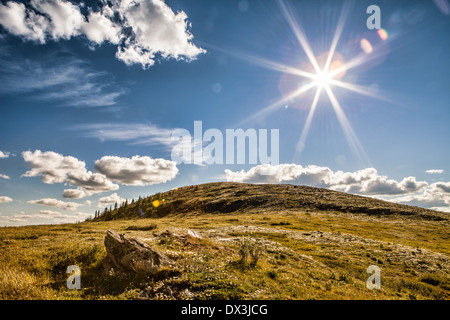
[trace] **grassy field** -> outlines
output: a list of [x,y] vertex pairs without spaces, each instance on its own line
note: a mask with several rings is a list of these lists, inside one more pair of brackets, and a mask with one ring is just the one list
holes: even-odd
[[[338,202],[330,196],[325,197],[330,209],[320,203],[305,205],[306,197],[291,197],[288,192],[280,193],[275,200],[268,198],[264,205],[241,204],[232,210],[224,210],[224,202],[235,203],[239,198],[236,192],[253,204],[255,195],[248,190],[268,191],[262,187],[227,185],[219,189],[216,184],[178,192],[159,195],[164,201],[164,205],[149,207],[141,202],[145,218],[137,217],[133,202],[118,218],[119,208],[106,219],[101,218],[76,224],[0,228],[0,299],[450,299],[450,244],[449,221],[444,214],[425,211],[406,206],[392,207],[387,214],[383,206],[392,205],[365,198],[336,193],[341,198]],[[102,262],[106,255],[104,240],[108,228],[140,239],[171,258],[174,264],[153,275],[105,272]],[[81,290],[69,290],[66,286],[66,267],[74,264],[81,268]],[[381,290],[366,288],[367,269],[371,264],[381,268]],[[180,201],[178,214],[172,205],[171,210],[161,209],[172,201]],[[198,191],[197,205],[188,210],[188,199],[194,199]],[[202,238],[188,236],[188,230],[196,231]],[[310,199],[322,199],[319,190]],[[296,189],[306,193],[315,189]],[[364,206],[364,213],[356,212]],[[156,200],[150,196],[147,201]],[[292,204],[283,199],[291,199]],[[235,194],[230,196],[231,188]]]

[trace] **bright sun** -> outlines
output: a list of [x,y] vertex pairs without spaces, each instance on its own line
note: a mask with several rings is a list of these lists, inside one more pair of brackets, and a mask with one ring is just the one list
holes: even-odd
[[306,81],[276,101],[252,115],[249,119],[245,120],[254,119],[265,115],[298,98],[309,91],[315,89],[315,92],[301,135],[297,144],[296,153],[301,153],[305,145],[306,140],[321,94],[328,96],[331,105],[343,130],[346,139],[353,153],[365,163],[369,163],[368,158],[358,138],[344,112],[333,91],[333,87],[339,87],[367,96],[379,99],[381,98],[377,92],[362,86],[342,80],[348,71],[365,63],[374,57],[365,53],[357,55],[350,60],[344,63],[341,59],[336,59],[335,54],[337,45],[339,41],[343,28],[346,15],[343,7],[330,48],[326,55],[324,66],[319,66],[319,59],[315,56],[311,47],[302,29],[297,22],[292,13],[292,9],[287,6],[283,0],[279,0],[280,7],[284,16],[291,27],[299,43],[307,57],[313,69],[312,72],[303,70],[293,67],[257,57],[251,56],[239,55],[240,57],[264,67],[306,79]]
[[332,78],[333,74],[329,73],[328,71],[322,70],[323,71],[318,72],[315,77],[315,80],[320,88],[326,89],[331,83]]

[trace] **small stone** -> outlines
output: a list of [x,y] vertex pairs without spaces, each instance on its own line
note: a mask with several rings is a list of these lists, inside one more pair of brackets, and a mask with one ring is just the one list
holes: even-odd
[[192,230],[188,230],[187,234],[192,237],[195,238],[201,239],[202,237],[196,232]]

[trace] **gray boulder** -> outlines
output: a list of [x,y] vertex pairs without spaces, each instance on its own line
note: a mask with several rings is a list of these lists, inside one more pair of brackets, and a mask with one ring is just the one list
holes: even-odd
[[170,265],[171,261],[167,256],[155,250],[144,242],[134,238],[129,238],[112,230],[108,230],[104,242],[107,253],[107,256],[104,261],[104,265],[108,270],[117,269],[121,271],[129,272],[150,273],[150,274],[158,272],[164,266]]

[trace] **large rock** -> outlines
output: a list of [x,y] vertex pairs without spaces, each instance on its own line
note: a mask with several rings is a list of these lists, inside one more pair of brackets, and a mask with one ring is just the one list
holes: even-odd
[[162,267],[170,264],[171,260],[145,243],[135,238],[129,238],[112,230],[108,230],[104,242],[107,252],[107,256],[104,262],[105,267],[114,269],[116,268],[122,271],[129,271],[147,273],[157,273]]

